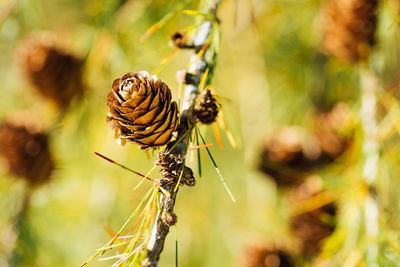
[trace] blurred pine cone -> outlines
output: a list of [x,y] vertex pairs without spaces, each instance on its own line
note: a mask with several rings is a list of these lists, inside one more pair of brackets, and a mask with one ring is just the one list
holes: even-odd
[[334,227],[323,222],[320,218],[320,214],[312,213],[306,213],[295,216],[291,218],[290,223],[291,230],[295,236],[299,239],[300,243],[300,248],[304,256],[311,258],[317,255],[321,250],[324,240],[332,234]]
[[317,166],[325,161],[325,159],[321,157],[322,153],[321,148],[317,139],[315,136],[308,133],[303,129],[299,127],[284,127],[272,135],[265,145],[262,149],[259,166],[260,170],[271,177],[276,182],[278,186],[290,187],[300,184],[310,173]]
[[204,89],[201,93],[198,99],[199,99],[194,108],[194,113],[199,120],[201,122],[205,124],[209,124],[214,123],[219,112],[219,106],[217,101],[215,97],[211,92],[209,89]]
[[292,257],[289,253],[284,250],[276,248],[272,246],[262,245],[255,244],[246,248],[242,257],[242,262],[241,266],[246,267],[295,267],[294,262]]
[[313,130],[309,131],[299,127],[284,127],[272,135],[265,145],[261,153],[260,170],[273,178],[279,186],[285,186],[289,187],[298,185],[316,169],[332,162],[342,155],[352,144],[352,125],[351,112],[347,105],[339,102],[332,110],[315,114],[313,120],[314,121]]
[[138,73],[127,73],[121,78],[114,81],[112,86],[112,90],[107,96],[106,104],[111,109],[107,116],[107,122],[116,132],[116,136],[125,144],[125,140],[139,144],[142,149],[153,148],[168,144],[172,137],[172,133],[176,130],[179,121],[178,108],[176,102],[171,101],[171,91],[165,83],[154,76],[150,76],[147,72],[142,71]]
[[376,18],[377,0],[329,0],[324,9],[324,17],[323,32],[324,36],[322,45],[326,54],[333,56],[345,61],[352,63],[365,59],[370,55],[370,48],[374,45],[375,41],[374,35],[376,27]]
[[[290,219],[290,228],[293,234],[298,240],[300,245],[300,249],[303,255],[311,258],[318,254],[321,250],[324,240],[331,235],[334,230],[336,222],[335,218],[337,209],[335,203],[324,204],[316,209],[293,216]],[[292,205],[299,205],[299,203],[310,200],[310,198],[322,192],[322,182],[317,179],[307,179],[304,183],[298,186],[291,191],[290,198]]]
[[82,82],[82,73],[83,61],[73,56],[62,51],[50,43],[37,39],[32,39],[25,42],[22,46],[20,51],[22,68],[28,78],[42,96],[54,102],[59,108],[64,109],[68,107],[73,98],[81,96],[84,90]]
[[54,168],[54,163],[49,150],[49,137],[47,133],[33,131],[25,126],[16,125],[12,122],[3,122],[0,126],[0,155],[4,158],[8,168],[9,173],[27,180],[32,185],[37,185],[48,181]]

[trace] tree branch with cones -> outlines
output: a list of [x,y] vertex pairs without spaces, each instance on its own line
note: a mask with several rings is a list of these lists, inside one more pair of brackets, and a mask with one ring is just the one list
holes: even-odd
[[[182,107],[180,124],[178,128],[178,134],[177,138],[178,142],[174,144],[171,153],[181,155],[185,159],[188,149],[189,135],[196,124],[196,117],[194,114],[194,106],[199,93],[199,84],[206,71],[210,69],[210,62],[206,60],[207,52],[208,40],[213,28],[213,21],[205,21],[199,29],[193,40],[195,52],[192,56],[190,65],[186,73],[191,75],[191,79],[184,79],[186,85]],[[170,227],[164,218],[166,214],[173,214],[177,193],[176,182],[170,185],[166,186],[166,190],[170,193],[170,196],[163,195],[160,200],[161,208],[158,212],[156,222],[153,227],[150,239],[147,248],[148,254],[146,260],[147,266],[157,266],[159,258],[164,246],[165,239],[169,231]],[[218,3],[215,3],[209,7],[209,12],[216,16]],[[201,51],[204,51],[200,58],[198,56]],[[210,55],[212,59],[217,55]]]
[[[115,135],[123,145],[128,142],[139,144],[141,149],[151,149],[166,145],[166,149],[162,152],[158,153],[155,165],[148,174],[143,175],[124,166],[100,154],[96,154],[106,160],[138,175],[153,182],[153,186],[133,213],[122,227],[106,245],[98,250],[83,266],[99,255],[103,255],[107,251],[116,247],[125,248],[122,253],[104,259],[118,259],[114,266],[122,266],[126,264],[133,264],[145,266],[157,266],[165,241],[170,229],[177,221],[177,217],[173,212],[178,191],[179,185],[195,186],[195,179],[192,170],[185,165],[186,158],[192,134],[198,121],[209,123],[215,122],[219,107],[211,93],[205,94],[199,94],[202,89],[211,82],[215,67],[219,41],[219,21],[216,15],[219,2],[206,0],[203,12],[196,13],[203,21],[192,36],[184,38],[192,45],[181,46],[177,48],[192,49],[193,54],[186,70],[177,74],[184,89],[180,115],[177,103],[172,100],[172,93],[166,84],[155,76],[144,71],[136,73],[128,73],[113,82],[111,91],[107,96],[106,102],[110,110],[107,116],[107,122],[115,131]],[[161,178],[154,180],[148,177],[156,165],[160,167]],[[126,232],[127,225],[133,222],[133,226]],[[174,139],[174,132],[178,133]],[[202,118],[209,115],[211,118]],[[121,236],[124,231],[125,236]]]

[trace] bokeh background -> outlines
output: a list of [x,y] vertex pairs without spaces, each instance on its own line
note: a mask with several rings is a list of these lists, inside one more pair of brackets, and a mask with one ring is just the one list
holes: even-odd
[[[108,110],[104,102],[113,80],[128,72],[145,70],[155,73],[169,85],[176,100],[178,93],[177,71],[186,68],[191,52],[181,50],[166,64],[160,63],[175,50],[169,44],[170,34],[196,23],[196,16],[182,14],[181,9],[198,9],[198,1],[125,0],[59,0],[53,1],[33,0],[15,1],[1,0],[0,5],[0,78],[1,83],[0,116],[3,120],[16,114],[50,131],[50,147],[56,166],[50,181],[31,192],[28,211],[21,225],[15,224],[29,186],[24,180],[8,174],[5,162],[0,165],[0,266],[78,266],[109,240],[108,229],[119,229],[151,185],[146,183],[138,190],[132,191],[139,179],[130,173],[95,156],[93,152],[99,152],[139,172],[146,173],[153,165],[155,153],[145,153],[135,145],[119,146],[105,120]],[[312,113],[329,109],[339,102],[346,102],[351,113],[356,140],[350,154],[331,165],[320,168],[311,175],[324,182],[324,189],[336,191],[338,226],[322,251],[323,258],[332,264],[323,266],[375,266],[366,264],[368,241],[364,240],[365,228],[358,197],[362,157],[362,130],[358,113],[361,103],[360,79],[358,69],[347,63],[329,58],[322,53],[321,42],[322,0],[226,0],[221,3],[219,14],[222,25],[222,37],[213,86],[218,95],[226,121],[237,144],[234,148],[221,128],[223,148],[218,147],[212,126],[199,127],[208,143],[213,143],[212,154],[237,200],[231,201],[205,151],[201,150],[203,174],[195,187],[184,187],[180,190],[175,211],[178,216],[178,225],[169,234],[159,266],[175,266],[175,237],[179,247],[179,266],[243,266],[244,253],[250,244],[271,243],[292,247],[294,242],[289,230],[290,207],[285,191],[278,188],[272,179],[258,170],[261,151],[267,137],[283,125],[293,125],[308,128],[314,127]],[[399,205],[398,133],[396,129],[399,112],[397,99],[400,56],[398,16],[398,0],[379,2],[377,38],[368,66],[376,75],[384,92],[379,94],[384,102],[377,116],[391,131],[381,143],[379,166],[379,183],[374,194],[378,196],[380,229],[377,241],[379,266],[400,266]],[[24,40],[40,35],[51,35],[59,47],[85,60],[83,70],[85,92],[82,98],[75,99],[62,116],[56,106],[42,98],[33,88],[22,69],[19,50]],[[142,42],[142,37],[150,27],[167,15],[172,16],[161,28]],[[310,266],[314,261],[304,259],[299,255],[298,266]],[[94,260],[91,266],[109,266],[110,262]],[[197,172],[196,159],[188,163]],[[354,212],[347,216],[346,209],[349,205]]]

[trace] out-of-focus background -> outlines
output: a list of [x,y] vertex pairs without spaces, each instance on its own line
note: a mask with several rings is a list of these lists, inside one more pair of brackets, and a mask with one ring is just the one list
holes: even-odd
[[[175,237],[178,241],[179,266],[287,266],[283,265],[267,265],[271,259],[263,256],[272,246],[288,250],[299,266],[400,266],[399,203],[399,170],[398,121],[399,111],[397,99],[400,65],[399,5],[398,1],[380,1],[377,12],[376,40],[366,67],[379,82],[377,114],[378,128],[384,130],[379,142],[377,183],[369,187],[362,182],[362,170],[364,161],[362,117],[358,115],[362,102],[360,83],[360,67],[326,56],[321,48],[324,0],[223,0],[218,12],[222,27],[222,36],[213,86],[221,104],[224,117],[237,146],[232,147],[224,130],[220,129],[223,148],[219,148],[213,127],[202,125],[200,129],[208,143],[215,144],[210,150],[238,202],[231,202],[205,150],[201,149],[203,174],[194,187],[181,187],[175,209],[178,219],[177,228],[171,228],[159,266],[175,266]],[[11,121],[23,121],[49,133],[49,148],[53,156],[55,169],[46,183],[31,187],[30,183],[8,172],[7,160],[0,161],[0,266],[78,266],[109,240],[109,233],[120,228],[151,185],[147,184],[133,191],[140,178],[96,156],[93,152],[99,152],[139,172],[146,173],[154,165],[155,153],[146,153],[133,144],[119,146],[105,120],[108,111],[105,100],[113,81],[128,72],[146,71],[155,73],[169,85],[176,101],[178,93],[176,72],[187,67],[191,52],[181,49],[166,64],[160,64],[176,50],[169,43],[170,35],[197,23],[198,15],[183,14],[181,10],[198,10],[198,1],[124,0],[63,0],[51,1],[33,0],[15,1],[1,0],[0,5],[0,78],[1,84],[0,119]],[[260,169],[264,147],[269,137],[285,126],[296,126],[295,131],[287,134],[280,142],[290,142],[303,132],[312,132],[322,127],[317,115],[330,110],[338,103],[342,103],[346,114],[333,124],[347,122],[342,139],[327,142],[334,149],[343,145],[351,150],[321,163],[315,159],[306,169],[308,182],[325,192],[308,204],[316,209],[334,203],[334,211],[322,219],[330,227],[321,229],[323,238],[314,242],[311,256],[296,245],[303,236],[319,226],[307,226],[294,238],[291,198],[293,189],[280,186]],[[35,69],[23,56],[33,48],[28,42],[34,38],[44,39],[80,60],[84,95],[73,98],[66,108],[45,98],[37,91],[26,73]],[[370,212],[363,213],[365,198],[377,204],[378,226],[376,235],[369,236]],[[143,41],[144,33],[162,18],[162,27]],[[110,262],[94,260],[91,266],[110,266]],[[197,160],[194,156],[188,163],[197,174]],[[260,265],[251,265],[249,258],[262,258]],[[38,77],[39,80],[62,81],[62,76],[55,78]],[[312,146],[306,146],[306,151],[314,151]]]

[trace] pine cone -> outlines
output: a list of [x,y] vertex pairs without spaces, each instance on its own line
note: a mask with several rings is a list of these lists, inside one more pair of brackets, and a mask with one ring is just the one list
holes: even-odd
[[[329,203],[317,209],[293,216],[290,220],[290,228],[295,237],[300,241],[300,249],[304,255],[311,258],[318,254],[321,250],[324,240],[331,235],[334,230],[336,222],[335,218],[337,209],[335,203]],[[298,205],[300,203],[308,200],[312,197],[322,192],[322,181],[312,179],[308,179],[302,184],[298,186],[291,191],[290,198],[292,205],[294,204]]]
[[292,187],[300,184],[318,168],[323,167],[337,159],[340,156],[350,147],[352,140],[351,136],[347,137],[340,133],[339,126],[337,119],[344,118],[340,113],[343,111],[335,109],[330,112],[319,114],[316,120],[315,130],[310,131],[297,127],[285,127],[274,133],[264,146],[260,158],[259,169],[266,174],[272,177],[279,187]]
[[292,256],[287,251],[271,246],[264,246],[255,244],[246,248],[242,257],[242,265],[240,266],[247,267],[294,267],[294,261]]
[[323,26],[323,32],[324,36],[322,45],[326,54],[331,55],[345,61],[352,63],[365,59],[369,56],[370,48],[374,45],[375,41],[374,35],[376,27],[376,18],[377,0],[330,0],[324,8],[324,16],[325,20]]
[[23,70],[28,78],[35,87],[40,95],[54,102],[59,107],[62,109],[68,107],[72,99],[83,94],[82,73],[83,61],[75,57],[60,50],[50,43],[34,39],[32,39],[25,42],[21,49],[21,61]]
[[54,168],[54,164],[49,150],[48,139],[49,137],[47,133],[39,132],[34,132],[23,126],[16,125],[10,122],[3,122],[0,126],[0,153],[4,158],[8,166],[9,173],[27,180],[32,185],[37,185],[48,181]]
[[172,134],[176,129],[178,125],[178,108],[176,102],[171,101],[171,91],[165,83],[154,76],[150,76],[147,72],[142,71],[138,73],[127,73],[121,78],[114,81],[112,86],[112,90],[107,96],[106,104],[111,109],[107,116],[107,122],[116,132],[116,137],[120,138],[124,144],[125,140],[139,144],[142,149],[152,148],[168,144],[172,138]]
[[157,159],[155,162],[155,164],[161,167],[160,172],[163,177],[161,180],[161,185],[165,185],[172,184],[176,183],[178,181],[183,169],[183,172],[180,183],[181,185],[194,186],[196,181],[194,177],[193,172],[190,168],[184,165],[184,157],[180,154],[172,154],[165,152],[161,152],[157,154]]
[[302,254],[307,257],[311,258],[319,254],[321,250],[324,240],[332,234],[334,227],[327,224],[320,219],[318,215],[311,213],[304,213],[291,218],[290,223],[291,230],[296,238],[298,238],[300,242],[300,247]]
[[306,177],[308,177],[314,168],[325,161],[321,156],[322,151],[319,143],[315,136],[308,133],[303,129],[298,127],[284,127],[272,135],[265,145],[261,153],[259,168],[261,171],[270,176],[276,182],[278,186],[289,187],[297,185],[303,182]]
[[194,108],[194,113],[199,120],[200,121],[205,124],[209,124],[214,123],[219,112],[219,106],[215,97],[211,92],[209,89],[204,89],[201,93],[199,97],[199,101],[196,104]]

